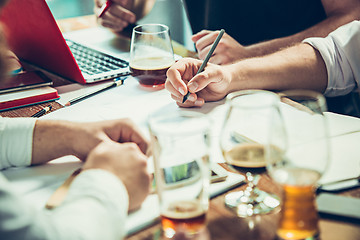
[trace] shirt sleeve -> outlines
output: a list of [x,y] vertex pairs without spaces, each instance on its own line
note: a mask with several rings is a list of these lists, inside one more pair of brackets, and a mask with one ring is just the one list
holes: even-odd
[[309,44],[319,51],[326,65],[328,78],[328,84],[324,95],[330,97],[345,95],[358,88],[360,80],[360,56],[359,52],[360,48],[360,21],[354,21],[339,28],[331,33],[325,38],[309,38],[302,41]]
[[21,166],[27,166],[31,164],[32,150],[33,133],[36,119],[32,118],[0,118],[0,169],[2,169],[14,166],[18,167]]
[[37,211],[26,204],[23,199],[11,191],[10,185],[0,173],[0,239],[60,239],[66,239],[70,240],[81,239],[114,239],[118,240],[125,236],[125,221],[127,216],[128,206],[128,197],[126,189],[120,180],[114,175],[104,170],[96,169],[84,171],[76,177],[70,187],[67,197],[62,205],[52,210],[43,210]]

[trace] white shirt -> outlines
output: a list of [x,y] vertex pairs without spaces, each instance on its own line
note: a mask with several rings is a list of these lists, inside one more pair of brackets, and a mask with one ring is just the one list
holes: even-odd
[[360,21],[354,21],[339,28],[331,33],[325,38],[309,38],[302,41],[309,44],[319,51],[326,65],[328,78],[328,84],[324,95],[330,97],[345,95],[357,89],[360,83]]
[[[128,207],[128,195],[126,189],[120,180],[114,175],[104,170],[96,169],[84,171],[77,176],[71,185],[65,200],[62,205],[52,210],[46,210],[38,211],[26,204],[21,197],[12,191],[11,185],[0,172],[0,239],[95,239],[121,239],[125,233],[125,223]],[[33,129],[36,119],[14,118],[0,118],[0,169],[12,166],[26,166],[30,164],[31,160]]]

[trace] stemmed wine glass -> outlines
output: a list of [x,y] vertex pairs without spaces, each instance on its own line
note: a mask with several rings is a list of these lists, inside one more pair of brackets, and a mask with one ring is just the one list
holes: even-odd
[[266,147],[267,171],[274,181],[282,186],[283,192],[280,222],[277,231],[277,235],[279,239],[316,239],[319,233],[318,226],[318,216],[315,201],[315,185],[327,168],[329,163],[329,145],[326,119],[323,113],[326,109],[326,102],[324,97],[320,94],[312,91],[298,90],[286,91],[280,94],[282,103],[281,106],[281,113],[274,111],[272,119],[271,130],[268,143]]
[[266,164],[264,156],[264,147],[268,140],[270,117],[274,108],[277,108],[280,100],[278,95],[269,91],[259,90],[245,90],[229,94],[226,99],[227,111],[221,132],[220,141],[220,145],[224,158],[228,165],[241,172],[246,172],[248,184],[247,188],[243,191],[230,193],[225,196],[225,204],[240,217],[246,217],[258,214],[265,214],[270,212],[278,207],[280,203],[279,199],[274,195],[261,190],[256,185],[259,179],[260,175],[254,173],[264,172]]

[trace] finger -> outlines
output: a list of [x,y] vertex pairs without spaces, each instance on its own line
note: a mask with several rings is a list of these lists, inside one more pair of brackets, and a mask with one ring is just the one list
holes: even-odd
[[129,10],[119,5],[112,5],[114,6],[110,7],[109,12],[115,16],[116,17],[122,20],[130,23],[134,23],[136,19],[136,18],[135,14]]
[[212,31],[207,30],[203,30],[195,34],[191,37],[191,39],[194,43],[198,41],[198,40],[212,32]]
[[182,98],[185,94],[180,93],[177,89],[176,90],[172,84],[171,84],[170,80],[167,79],[165,83],[165,89],[169,91],[171,94],[172,95],[176,96],[178,98]]
[[[206,57],[212,46],[213,45],[209,45],[207,46],[203,49],[200,51],[198,51],[198,55],[201,60],[204,60]],[[214,55],[216,51],[216,48],[213,54]]]
[[217,37],[219,31],[215,31],[213,32],[208,34],[197,41],[196,44],[195,44],[198,51],[202,51],[205,48],[212,45]]
[[101,18],[99,20],[98,18],[98,22],[101,26],[105,26],[104,27],[112,29],[114,31],[122,31],[128,24],[129,23],[123,22],[115,24],[113,22],[105,20]]
[[197,70],[198,69],[193,67],[201,64],[202,63],[198,60],[188,58],[184,58],[175,63],[167,72],[167,77],[168,81],[172,84],[173,88],[178,91],[181,95],[185,95],[187,92],[187,87],[186,85],[189,80],[194,76]]
[[221,70],[216,69],[206,70],[205,68],[205,71],[200,73],[197,75],[189,82],[188,87],[190,92],[194,92],[194,93],[198,92],[202,90],[210,84],[213,83],[222,81],[223,79],[221,72],[218,72]]

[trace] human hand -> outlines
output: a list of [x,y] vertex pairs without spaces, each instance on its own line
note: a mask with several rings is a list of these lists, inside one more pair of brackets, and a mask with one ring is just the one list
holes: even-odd
[[89,152],[97,145],[101,142],[110,140],[121,143],[132,142],[138,145],[139,149],[145,154],[147,153],[149,144],[141,132],[135,124],[131,120],[127,119],[119,119],[117,120],[112,120],[96,122],[88,123],[77,123],[78,125],[73,129],[74,135],[74,139],[73,146],[75,155],[84,160]]
[[94,12],[97,17],[97,20],[99,24],[112,30],[116,32],[120,32],[125,28],[131,23],[135,23],[136,19],[136,15],[131,10],[134,4],[134,0],[111,0],[112,4],[108,10],[100,17],[99,16],[102,5],[106,3],[106,0],[95,0]]
[[[240,44],[234,39],[229,35],[225,33],[218,44],[214,52],[212,57],[210,58],[209,62],[221,65],[230,64],[247,57],[250,57],[248,52],[246,48]],[[192,36],[192,40],[195,44],[197,49],[199,58],[204,60],[211,47],[219,33],[219,31],[202,30],[198,33]]]
[[116,143],[112,141],[104,141],[92,150],[88,156],[84,165],[83,166],[83,170],[90,169],[102,169],[111,172],[119,178],[126,187],[129,197],[129,209],[130,211],[138,208],[149,193],[150,189],[150,175],[147,171],[147,158],[135,143]]
[[[167,72],[167,79],[165,83],[165,88],[170,92],[173,99],[176,100],[178,105],[182,107],[191,107],[195,106],[199,107],[204,105],[205,101],[216,101],[224,98],[227,94],[231,79],[230,72],[225,70],[225,67],[209,63],[208,63],[203,72],[196,74],[202,63],[202,61],[190,58],[184,58],[175,63]],[[191,93],[185,103],[182,103],[183,96],[187,93],[188,89]]]

